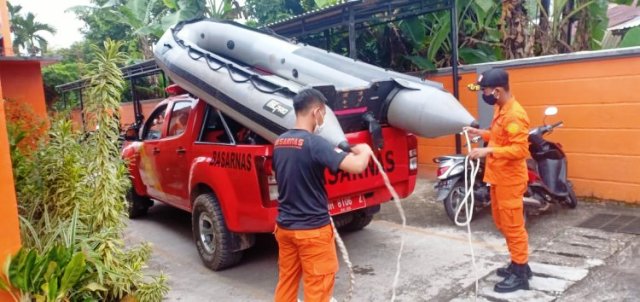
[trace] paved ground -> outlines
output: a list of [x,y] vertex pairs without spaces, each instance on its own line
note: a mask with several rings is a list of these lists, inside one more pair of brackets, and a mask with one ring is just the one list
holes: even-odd
[[[543,215],[531,218],[528,223],[532,251],[531,262],[535,275],[531,283],[532,290],[503,295],[493,293],[492,288],[497,279],[492,271],[508,262],[506,246],[494,228],[488,210],[479,215],[472,225],[474,246],[480,282],[480,301],[638,301],[640,294],[640,236],[607,232],[574,227],[594,213],[624,214],[640,216],[640,207],[608,203],[583,203],[573,210],[558,207]],[[403,235],[406,243],[403,255],[397,301],[472,301],[475,290],[468,243],[465,229],[453,226],[447,218],[442,205],[433,200],[432,183],[421,179],[413,195],[402,202],[408,217],[408,227],[402,231],[398,214],[393,204],[386,204],[371,225],[360,232],[342,235],[354,262],[357,279],[353,301],[388,301],[391,296],[391,286],[400,240]],[[145,240],[154,243],[154,253],[150,269],[156,271],[162,270],[169,274],[171,290],[167,301],[271,301],[273,290],[277,281],[277,245],[271,235],[259,236],[255,247],[249,250],[240,266],[220,272],[212,272],[202,265],[192,241],[189,214],[160,205],[152,208],[148,217],[130,222],[128,235],[131,240]],[[342,265],[336,281],[335,297],[344,297],[348,287],[346,266]]]

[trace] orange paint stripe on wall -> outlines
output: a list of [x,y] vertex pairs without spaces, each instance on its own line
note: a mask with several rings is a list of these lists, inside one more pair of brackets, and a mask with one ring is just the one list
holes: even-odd
[[417,141],[420,146],[429,146],[442,147],[446,147],[455,146],[455,137],[452,135],[448,136],[444,136],[439,138],[430,139],[426,138],[421,138]]
[[568,153],[569,171],[569,178],[578,178],[586,180],[603,181],[612,181],[621,183],[634,184],[640,185],[640,156],[599,155],[591,154],[582,154]]
[[637,75],[637,70],[640,70],[640,60],[636,57],[628,57],[624,58],[604,58],[588,60],[576,62],[560,62],[544,65],[509,68],[510,76],[511,83],[518,83],[522,81],[550,81],[568,79],[591,79],[610,76]]
[[[19,249],[21,242],[20,237],[17,205],[12,172],[12,166],[9,151],[9,144],[7,135],[4,104],[2,98],[2,94],[0,91],[0,168],[0,191],[2,195],[0,202],[0,212],[2,216],[0,220],[0,229],[2,233],[0,237],[0,263],[4,265],[7,256],[15,252]],[[10,296],[5,292],[0,290],[0,301],[12,301]]]
[[598,181],[573,178],[572,181],[575,187],[576,194],[579,196],[589,197],[634,203],[640,203],[640,185],[621,183],[610,181]]
[[35,113],[46,120],[47,112],[40,66],[40,62],[0,62],[1,67],[0,74],[0,80],[3,84],[3,94],[5,99],[17,101],[30,104]]
[[[548,136],[549,140],[560,142],[564,147],[565,152],[574,153],[587,153],[597,155],[619,155],[636,156],[640,155],[640,140],[636,139],[640,136],[640,129],[631,130],[611,129],[572,129],[558,129],[552,136]],[[597,128],[597,125],[592,126]]]
[[[595,124],[600,129],[640,129],[640,101],[632,103],[596,104],[566,105],[558,102],[559,115],[548,118],[548,122],[564,121],[564,128],[571,128],[586,129],[593,128]],[[527,111],[532,124],[537,124],[542,123],[544,109],[546,105],[540,106],[524,106],[525,110]]]
[[634,93],[633,89],[640,83],[640,75],[634,76],[612,77],[593,79],[579,79],[520,83],[512,85],[512,89],[517,98],[522,101],[524,105],[537,105],[554,103],[569,104],[601,104],[624,103],[632,103],[640,101],[640,94]]
[[424,164],[433,164],[433,158],[445,155],[455,154],[455,146],[450,147],[421,147],[418,153],[418,159],[419,163]]

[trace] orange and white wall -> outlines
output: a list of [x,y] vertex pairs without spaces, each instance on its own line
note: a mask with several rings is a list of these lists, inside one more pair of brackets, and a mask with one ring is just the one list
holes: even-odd
[[[635,89],[640,87],[640,47],[583,54],[572,54],[501,62],[489,65],[504,68],[510,73],[511,91],[528,112],[532,127],[542,124],[544,108],[551,105],[558,106],[559,114],[549,121],[564,121],[564,126],[549,136],[549,140],[558,141],[563,145],[568,156],[569,168],[569,177],[575,185],[577,195],[640,204],[640,91]],[[431,161],[434,156],[455,153],[455,139],[451,136],[437,139],[420,139],[419,161],[434,176],[435,166]],[[486,68],[488,64],[464,66],[461,71],[460,88],[460,101],[474,116],[478,117],[478,94],[466,89],[466,85],[477,80],[476,70]],[[451,92],[452,81],[450,72],[444,71],[426,78],[443,83]]]

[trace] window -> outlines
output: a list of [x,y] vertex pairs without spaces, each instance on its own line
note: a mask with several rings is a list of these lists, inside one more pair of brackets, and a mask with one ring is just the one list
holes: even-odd
[[207,106],[207,111],[205,116],[205,120],[200,136],[199,141],[202,142],[215,143],[228,144],[232,144],[233,142],[229,136],[226,127],[222,118],[219,112],[211,106]]
[[143,140],[153,140],[161,138],[167,106],[165,105],[160,107],[154,111],[150,117],[145,124],[145,128],[143,132]]
[[222,113],[221,113],[227,125],[230,132],[233,136],[236,143],[244,145],[260,145],[269,144],[269,142],[258,135],[246,127],[237,122],[233,119]]
[[173,107],[170,118],[169,127],[167,137],[177,136],[181,134],[186,130],[188,118],[190,113],[192,109],[192,103],[188,101],[181,102],[176,102]]

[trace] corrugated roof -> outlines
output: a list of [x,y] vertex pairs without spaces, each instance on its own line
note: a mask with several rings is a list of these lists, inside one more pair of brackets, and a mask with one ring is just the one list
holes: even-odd
[[640,8],[626,5],[609,4],[607,14],[609,21],[608,28],[614,27],[635,19],[635,18],[640,16]]
[[635,27],[640,25],[640,16],[638,16],[633,19],[625,22],[613,27],[610,27],[609,30],[612,31],[620,30],[630,28]]
[[266,27],[273,27],[293,20],[300,19],[313,15],[336,9],[346,7],[358,3],[362,2],[362,0],[344,0],[332,5],[331,5],[318,9],[312,10],[303,14],[289,17],[279,21],[271,23],[266,25]]

